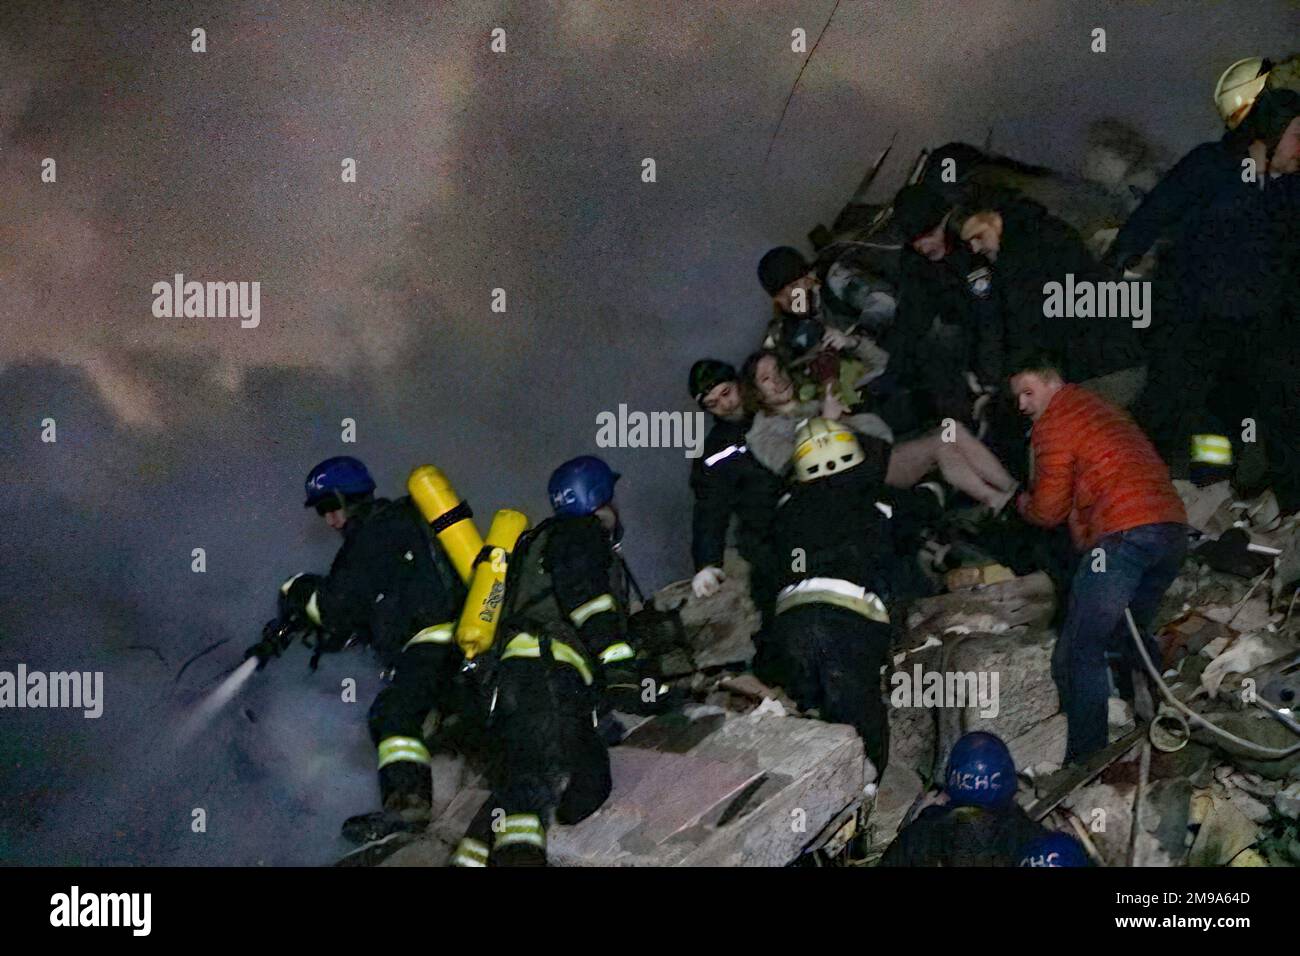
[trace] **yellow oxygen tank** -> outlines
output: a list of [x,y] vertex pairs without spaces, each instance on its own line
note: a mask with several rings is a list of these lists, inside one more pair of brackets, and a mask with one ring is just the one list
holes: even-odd
[[422,465],[412,470],[407,483],[408,491],[422,514],[429,523],[463,582],[469,585],[474,568],[474,562],[483,548],[483,541],[472,520],[472,515],[468,504],[462,500],[445,475],[433,465]]
[[509,557],[518,539],[527,527],[528,518],[520,512],[509,509],[496,511],[487,539],[488,552],[475,569],[468,596],[456,629],[456,641],[468,659],[472,659],[492,646],[502,607]]

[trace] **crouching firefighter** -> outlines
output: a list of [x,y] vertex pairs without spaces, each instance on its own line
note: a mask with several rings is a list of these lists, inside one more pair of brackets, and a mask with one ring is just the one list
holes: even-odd
[[552,818],[566,826],[583,820],[601,806],[612,788],[607,746],[595,727],[602,694],[642,692],[641,668],[628,637],[628,574],[617,549],[623,530],[612,499],[617,475],[601,459],[584,455],[558,467],[547,487],[555,515],[519,538],[510,557],[499,624],[483,683],[490,698],[488,731],[494,752],[490,772],[491,793],[453,854],[451,866],[546,865],[546,830]]
[[[339,649],[354,638],[369,644],[392,681],[378,694],[369,711],[370,733],[377,747],[382,811],[350,818],[343,826],[343,836],[360,844],[397,830],[422,828],[429,820],[432,798],[431,759],[421,732],[426,717],[440,706],[463,660],[453,639],[455,624],[465,597],[465,587],[409,496],[394,500],[373,497],[376,485],[362,461],[349,457],[335,457],[319,463],[306,478],[306,507],[314,508],[344,538],[327,575],[298,574],[281,585],[282,618],[304,623],[316,631],[316,651]],[[270,650],[265,641],[247,652],[264,660]]]
[[861,735],[866,753],[878,772],[883,772],[887,751],[887,716],[879,682],[890,648],[889,584],[894,550],[892,536],[881,501],[889,448],[885,442],[859,436],[838,422],[815,417],[799,426],[793,458],[795,485],[778,500],[774,529],[780,588],[775,605],[775,638],[789,671],[788,689],[803,710],[817,709],[823,721],[852,724]]

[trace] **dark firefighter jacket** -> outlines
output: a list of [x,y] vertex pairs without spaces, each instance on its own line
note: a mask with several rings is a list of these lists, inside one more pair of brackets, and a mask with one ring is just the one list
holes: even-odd
[[847,471],[795,486],[778,503],[774,528],[774,542],[779,570],[778,585],[783,588],[811,578],[838,579],[866,589],[888,603],[891,593],[891,565],[894,559],[892,532],[883,513],[876,503],[881,497],[890,446],[882,440],[859,437],[867,459]]
[[520,537],[510,560],[501,619],[502,634],[495,643],[503,659],[516,656],[536,656],[536,641],[548,636],[577,633],[578,647],[564,642],[569,651],[553,646],[553,657],[577,667],[589,685],[595,676],[594,661],[606,666],[630,659],[635,655],[627,637],[628,587],[624,563],[614,549],[611,537],[596,516],[562,517],[549,518]]
[[690,483],[695,497],[693,513],[692,553],[695,569],[722,565],[728,528],[732,514],[738,518],[738,542],[740,553],[752,562],[754,547],[770,536],[773,511],[780,488],[780,480],[755,460],[745,444],[750,420],[728,421],[718,419],[705,439],[702,455],[692,463]]
[[1188,225],[1224,191],[1240,180],[1241,164],[1245,151],[1229,144],[1233,134],[1227,133],[1222,139],[1198,145],[1185,156],[1164,176],[1131,214],[1119,232],[1107,253],[1107,261],[1120,268],[1144,254],[1160,239],[1177,240],[1186,233]]
[[1025,846],[1050,831],[1031,819],[1015,802],[1003,809],[994,810],[975,807],[929,806],[901,831],[887,849],[880,862],[884,867],[975,867],[979,866],[1008,867],[1016,865]]
[[[1229,181],[1234,184],[1222,190],[1190,220],[1186,233],[1162,256],[1156,278],[1158,302],[1167,303],[1155,319],[1182,332],[1199,317],[1215,318],[1239,325],[1251,336],[1286,307],[1285,294],[1289,268],[1288,258],[1295,246],[1295,198],[1297,176],[1263,177],[1263,183],[1242,183],[1238,170]],[[1253,354],[1263,343],[1248,343]]]
[[323,581],[298,599],[309,618],[336,641],[356,635],[369,642],[385,664],[392,664],[408,640],[424,627],[456,623],[465,597],[464,588],[415,505],[406,497],[396,500],[382,499],[356,506],[343,531],[344,541]]
[[1141,364],[1143,356],[1131,316],[1096,318],[1044,317],[1045,285],[1050,282],[1065,284],[1072,273],[1075,283],[1114,281],[1118,279],[1094,260],[1075,231],[1065,223],[1049,215],[1042,205],[1023,199],[1007,199],[997,206],[1003,220],[1001,247],[993,267],[993,291],[997,306],[995,318],[979,326],[977,353],[978,375],[983,383],[1002,385],[1009,371],[1008,364],[1016,352],[1028,348],[1048,349],[1065,357],[1067,380],[1084,380]]

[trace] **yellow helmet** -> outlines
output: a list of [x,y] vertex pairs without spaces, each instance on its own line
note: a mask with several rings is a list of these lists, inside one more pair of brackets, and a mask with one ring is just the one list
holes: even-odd
[[793,460],[796,477],[800,482],[810,482],[854,467],[866,458],[854,432],[838,422],[820,418],[813,418],[802,423],[796,431]]
[[1227,68],[1218,80],[1214,94],[1216,106],[1224,122],[1230,130],[1236,128],[1249,112],[1264,86],[1268,76],[1265,61],[1259,57],[1249,57],[1237,61]]

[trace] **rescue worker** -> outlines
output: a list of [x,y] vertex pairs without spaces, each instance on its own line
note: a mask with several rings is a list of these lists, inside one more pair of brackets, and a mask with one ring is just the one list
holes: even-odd
[[[992,273],[983,259],[972,255],[945,229],[955,203],[927,186],[918,184],[905,187],[894,199],[891,226],[904,240],[900,263],[899,300],[895,326],[883,343],[890,354],[889,372],[910,394],[915,421],[901,431],[947,418],[973,425],[973,403],[983,392],[967,374],[972,370],[975,335],[989,306]],[[898,431],[900,427],[887,406],[881,415]]]
[[1126,413],[1091,392],[1063,380],[1058,361],[1041,352],[1020,358],[1009,383],[1023,414],[1031,418],[1035,476],[1031,488],[1016,501],[1020,515],[1029,523],[1049,529],[1067,522],[1073,543],[1081,556],[1071,584],[1066,613],[1053,654],[1052,669],[1068,724],[1066,762],[1079,762],[1108,744],[1109,653],[1116,650],[1125,664],[1116,676],[1121,693],[1133,700],[1139,717],[1149,704],[1145,676],[1139,667],[1124,612],[1129,609],[1153,659],[1160,659],[1149,630],[1163,596],[1177,576],[1187,549],[1187,513],[1164,464],[1145,435]]
[[[464,588],[418,509],[407,497],[391,500],[374,497],[376,485],[365,465],[356,458],[344,456],[323,460],[307,475],[305,507],[314,508],[329,526],[344,538],[327,575],[297,574],[281,585],[281,606],[319,632],[317,639],[323,649],[337,649],[354,636],[369,644],[392,679],[369,708],[369,729],[377,750],[382,812],[351,817],[343,826],[344,837],[361,844],[396,830],[421,828],[429,821],[432,799],[431,757],[421,733],[426,716],[445,705],[462,658],[452,636],[465,596]],[[246,654],[264,659],[268,649],[258,644]]]
[[737,373],[732,365],[713,359],[701,359],[690,368],[689,387],[693,399],[714,417],[714,423],[705,439],[702,453],[692,464],[690,482],[694,497],[692,532],[692,557],[696,571],[691,583],[694,595],[703,599],[716,593],[725,577],[722,568],[728,530],[733,514],[737,520],[736,540],[739,553],[749,564],[749,592],[761,618],[760,631],[753,638],[756,649],[753,670],[762,679],[775,678],[767,639],[771,627],[776,588],[776,567],[771,537],[774,506],[782,484],[778,478],[752,458],[744,437],[752,421],[746,412]]
[[1007,359],[1028,348],[1045,349],[1066,357],[1070,379],[1079,382],[1117,375],[1113,391],[1096,382],[1097,389],[1121,405],[1132,403],[1142,386],[1140,368],[1145,358],[1130,314],[1086,318],[1046,317],[1045,301],[1048,282],[1064,286],[1072,275],[1074,284],[1110,282],[1117,278],[1095,261],[1073,227],[1049,214],[1041,204],[1005,193],[992,193],[975,197],[952,214],[950,227],[972,251],[991,262],[995,315],[977,328],[976,371],[980,382],[999,383],[1005,380]]
[[1242,160],[1247,156],[1250,143],[1250,128],[1241,126],[1265,86],[1270,70],[1270,62],[1258,57],[1240,59],[1226,69],[1215,86],[1214,101],[1226,128],[1221,138],[1195,147],[1175,165],[1145,197],[1123,225],[1106,254],[1106,262],[1117,269],[1132,269],[1157,241],[1177,239],[1184,233],[1188,225],[1221,191],[1234,189],[1233,181],[1240,178]]
[[1225,172],[1215,193],[1197,204],[1185,226],[1162,255],[1153,285],[1154,309],[1148,383],[1133,413],[1177,473],[1203,484],[1233,477],[1234,444],[1240,445],[1244,418],[1258,419],[1262,402],[1251,393],[1258,387],[1275,388],[1289,376],[1282,370],[1259,375],[1267,330],[1289,308],[1287,256],[1294,245],[1294,207],[1289,200],[1300,163],[1300,93],[1284,88],[1262,92],[1240,128],[1244,132],[1235,167]]
[[595,727],[602,694],[644,695],[636,653],[628,639],[628,574],[618,550],[623,531],[613,499],[617,474],[600,458],[584,456],[566,462],[553,473],[547,486],[554,516],[519,537],[509,561],[500,620],[485,685],[490,699],[489,732],[495,751],[489,776],[492,792],[453,854],[452,866],[546,865],[546,832],[552,817],[561,824],[575,824],[599,809],[611,790],[607,746]]
[[885,441],[860,437],[840,423],[814,417],[798,429],[794,459],[795,485],[778,502],[774,532],[781,588],[776,599],[775,637],[791,675],[785,687],[803,710],[817,709],[822,720],[853,725],[863,740],[865,752],[878,772],[883,772],[888,750],[886,710],[880,687],[881,669],[888,659],[891,640],[889,604],[891,567],[895,559],[891,530],[880,506],[889,447]]
[[1011,867],[1021,861],[1023,847],[1050,832],[1031,819],[1014,799],[1018,786],[1015,764],[1004,742],[994,734],[977,731],[965,734],[954,744],[946,766],[943,794],[900,831],[883,856],[879,865],[889,867],[920,867],[931,866],[964,867],[982,866]]

